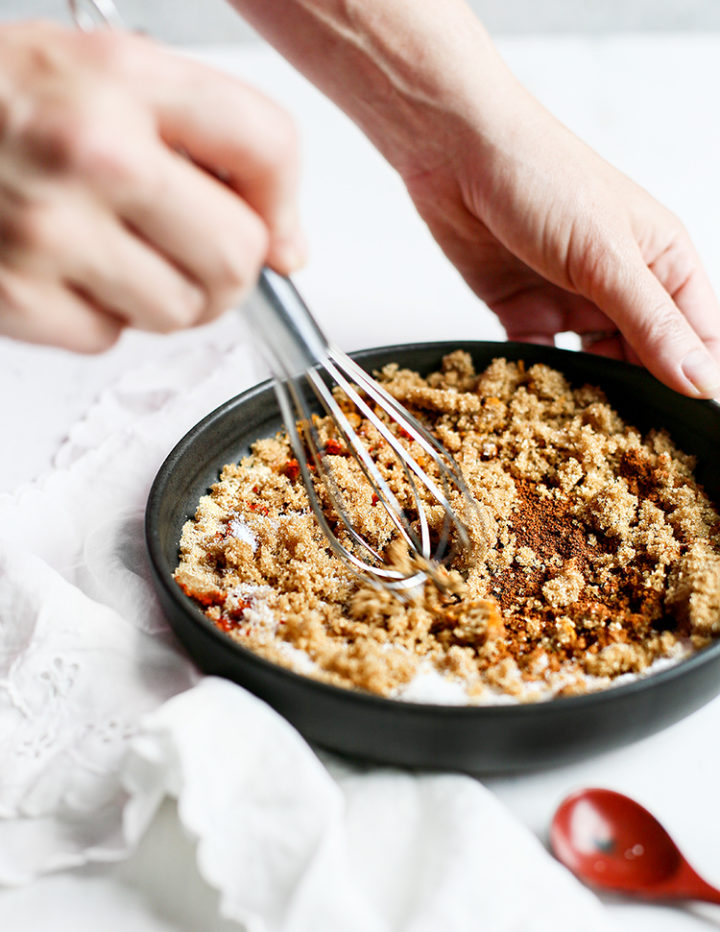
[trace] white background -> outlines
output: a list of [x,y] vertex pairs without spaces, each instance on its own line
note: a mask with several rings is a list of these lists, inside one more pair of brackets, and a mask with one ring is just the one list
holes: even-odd
[[[715,0],[591,0],[587,3],[576,0],[468,0],[492,33],[611,33],[629,30],[647,32],[671,30],[720,30],[720,4]],[[130,27],[144,30],[166,41],[181,43],[210,43],[246,40],[252,35],[225,0],[114,0]],[[25,18],[41,16],[56,19],[65,18],[65,0],[0,0],[0,17]]]
[[[398,180],[343,117],[272,54],[226,48],[204,53],[207,59],[245,74],[291,108],[301,125],[305,147],[304,210],[313,259],[299,281],[323,323],[344,348],[414,340],[496,338],[500,332],[491,315],[470,295],[417,220]],[[720,143],[720,37],[666,35],[654,38],[511,38],[500,44],[514,70],[564,121],[684,217],[716,284],[720,284],[720,229],[718,224]],[[656,737],[586,762],[540,774],[486,781],[519,817],[543,838],[552,812],[562,797],[583,784],[606,785],[632,794],[658,814],[706,878],[720,885],[720,856],[717,841],[717,775],[720,768],[720,702],[716,702]],[[134,929],[143,932],[226,928],[211,918],[215,898],[194,873],[192,843],[181,837],[169,806],[136,857],[126,865],[93,868],[48,878],[27,889],[0,894],[0,927],[7,930]],[[130,333],[113,352],[96,359],[77,358],[60,352],[0,342],[1,437],[0,490],[10,491],[51,467],[54,450],[97,395],[116,376],[195,341],[222,342],[241,328],[239,317],[230,315],[211,328],[167,340]],[[607,901],[619,929],[683,932],[720,928],[720,910],[655,907]]]

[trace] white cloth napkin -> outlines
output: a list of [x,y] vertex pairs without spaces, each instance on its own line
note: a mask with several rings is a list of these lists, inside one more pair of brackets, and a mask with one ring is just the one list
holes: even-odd
[[59,453],[55,469],[43,479],[0,501],[0,884],[26,883],[48,871],[127,857],[166,796],[177,798],[178,819],[197,844],[197,870],[218,891],[221,913],[251,932],[413,932],[487,929],[491,932],[590,932],[607,928],[599,902],[551,858],[539,842],[477,781],[467,776],[407,772],[344,762],[314,752],[285,720],[249,693],[229,682],[200,676],[168,631],[148,579],[142,531],[142,511],[153,475],[177,439],[204,414],[254,380],[253,353],[243,345],[228,348],[206,347],[123,377],[78,424]]

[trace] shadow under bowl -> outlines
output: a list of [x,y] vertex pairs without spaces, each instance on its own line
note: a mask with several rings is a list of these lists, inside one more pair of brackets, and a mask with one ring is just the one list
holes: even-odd
[[[227,677],[252,691],[286,717],[307,739],[340,753],[388,764],[484,772],[520,771],[556,765],[637,740],[676,722],[720,692],[720,640],[666,670],[598,693],[555,699],[527,705],[491,706],[440,706],[387,699],[322,683],[278,666],[249,651],[220,631],[173,580],[182,528],[225,465],[246,455],[255,440],[273,435],[283,427],[271,383],[265,382],[228,401],[192,428],[171,452],[155,478],[146,509],[146,536],[154,582],[165,613],[178,639],[203,672]],[[487,342],[394,345],[351,354],[369,372],[393,361],[424,374],[439,368],[443,356],[457,348],[469,352],[479,372],[498,356],[531,364],[542,362],[563,372],[574,387],[587,383],[600,386],[622,418],[642,431],[664,427],[681,449],[697,457],[696,477],[714,502],[720,502],[720,405],[688,399],[670,390],[639,367],[586,354],[527,344]]]

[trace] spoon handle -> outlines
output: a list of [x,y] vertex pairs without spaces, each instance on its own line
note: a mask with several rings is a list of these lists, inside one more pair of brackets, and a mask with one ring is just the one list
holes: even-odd
[[693,893],[691,894],[694,899],[698,899],[702,901],[720,905],[720,889],[717,888],[707,883],[700,878],[698,878],[699,882]]
[[710,884],[697,874],[691,866],[685,862],[666,889],[667,894],[674,897],[685,899],[693,899],[720,905],[720,889]]

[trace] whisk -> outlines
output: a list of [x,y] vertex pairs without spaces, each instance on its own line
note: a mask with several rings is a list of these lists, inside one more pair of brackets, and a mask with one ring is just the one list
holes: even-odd
[[[475,506],[459,469],[449,452],[400,404],[347,355],[329,343],[291,280],[265,268],[261,273],[257,287],[244,307],[251,325],[260,338],[271,370],[281,413],[314,515],[333,550],[351,570],[388,589],[410,590],[430,577],[442,588],[446,580],[437,572],[441,562],[448,562],[457,551],[470,546],[468,527],[450,503],[453,488],[459,494],[466,513]],[[407,547],[410,559],[401,568],[388,565],[379,550],[355,528],[326,452],[319,440],[310,400],[313,396],[329,417],[373,490],[373,501],[382,506]],[[412,492],[417,519],[415,527],[335,397],[331,387],[338,386],[359,415],[371,423],[396,456]],[[98,27],[122,28],[123,22],[113,0],[68,0],[71,15],[79,28],[85,31]],[[329,521],[316,492],[308,454],[317,477],[322,481],[331,508],[354,546],[352,550],[343,543]],[[434,465],[437,479],[429,474],[374,409],[382,410],[404,438],[418,445]],[[444,511],[443,528],[434,542],[422,490]]]
[[[406,590],[416,586],[429,576],[443,586],[437,567],[470,544],[469,532],[464,520],[450,504],[453,489],[460,493],[464,511],[471,510],[475,505],[455,460],[421,423],[347,355],[328,341],[291,280],[265,268],[261,273],[257,289],[243,306],[254,331],[261,338],[272,373],[280,410],[314,515],[334,551],[351,570],[389,589]],[[329,418],[373,490],[373,501],[382,506],[410,552],[409,570],[388,565],[376,547],[355,528],[314,420],[311,399],[315,399]],[[333,386],[339,387],[352,408],[371,423],[396,456],[412,492],[415,507],[405,510],[381,473],[368,448],[333,393]],[[346,546],[332,527],[319,500],[311,472],[310,463],[324,486],[332,510],[355,547]],[[443,528],[435,540],[427,518],[427,492],[431,503],[443,507]],[[434,465],[437,479],[418,462],[398,435],[417,444]],[[376,409],[385,413],[390,424],[380,417]],[[418,515],[413,525],[408,512]]]

